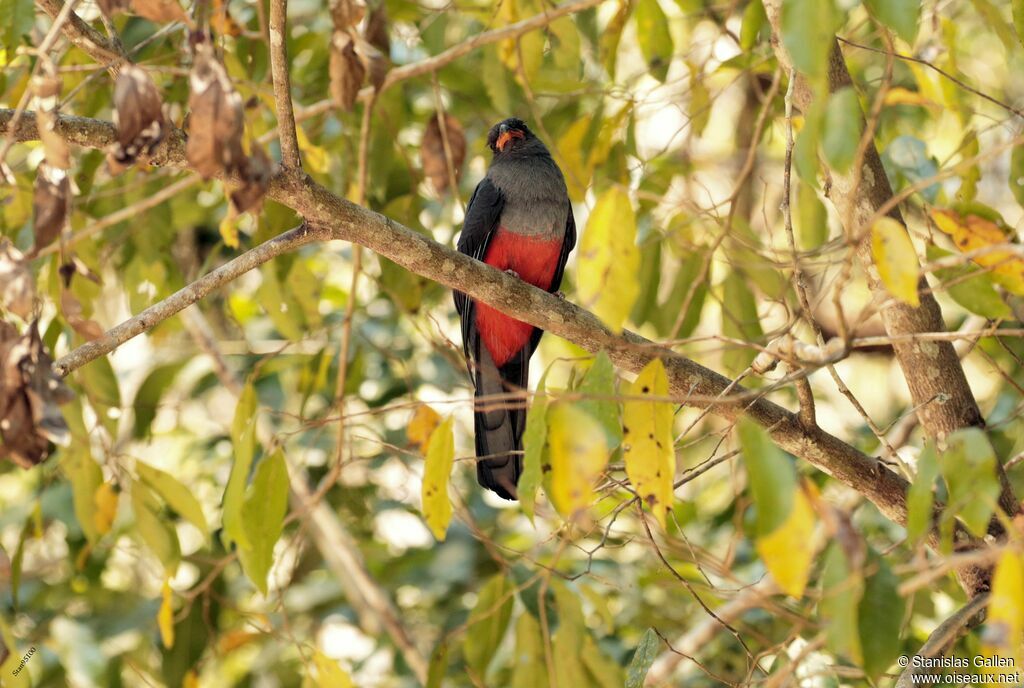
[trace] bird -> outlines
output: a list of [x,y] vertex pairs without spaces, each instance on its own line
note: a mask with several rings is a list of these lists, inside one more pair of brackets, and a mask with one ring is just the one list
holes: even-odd
[[[461,252],[541,289],[558,295],[566,263],[576,243],[576,227],[564,177],[545,144],[519,118],[504,119],[489,130],[487,144],[494,155],[484,178],[478,183],[467,206],[457,249]],[[453,298],[460,318],[464,353],[474,388],[474,425],[478,483],[506,500],[517,500],[517,486],[523,463],[522,440],[526,417],[525,402],[493,400],[494,396],[528,389],[529,362],[544,331],[456,291]]]

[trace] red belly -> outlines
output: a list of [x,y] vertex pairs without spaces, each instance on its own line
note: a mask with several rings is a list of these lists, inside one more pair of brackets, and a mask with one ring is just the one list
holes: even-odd
[[[491,240],[484,258],[485,263],[498,269],[515,271],[523,281],[545,290],[549,289],[561,254],[562,240],[532,237],[513,233],[500,227]],[[476,323],[482,339],[496,365],[501,367],[528,343],[535,329],[532,325],[510,317],[483,303],[476,302]]]

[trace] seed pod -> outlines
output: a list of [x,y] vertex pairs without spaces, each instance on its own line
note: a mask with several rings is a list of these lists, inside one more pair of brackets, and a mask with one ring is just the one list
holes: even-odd
[[251,154],[245,159],[238,172],[242,182],[242,186],[230,194],[230,198],[234,212],[238,214],[248,211],[258,214],[269,185],[273,164],[260,144],[253,142]]
[[69,213],[71,197],[70,184],[66,170],[51,166],[46,161],[38,166],[33,198],[34,218],[34,250],[38,251],[53,242],[63,231]]
[[386,4],[383,0],[379,0],[370,11],[367,20],[364,32],[364,36],[367,42],[376,48],[386,57],[390,57],[390,40],[388,30],[388,20],[386,8]]
[[366,12],[366,4],[360,0],[331,0],[330,5],[331,17],[336,31],[344,31],[353,27],[362,20]]
[[349,111],[353,108],[366,75],[366,69],[363,62],[357,54],[354,40],[347,32],[335,31],[332,39],[329,69],[331,93],[336,104],[345,111]]
[[205,178],[238,168],[245,161],[241,141],[244,127],[242,99],[233,88],[224,68],[216,58],[209,40],[201,40],[196,44],[193,67],[190,77],[190,99],[189,136],[186,152],[189,163]]
[[[439,116],[436,112],[426,125],[421,145],[421,162],[425,176],[429,179],[434,189],[442,195],[450,186],[450,177],[441,129]],[[466,143],[462,127],[452,115],[445,113],[444,120],[446,133],[456,180],[460,177],[461,167],[465,159]]]
[[367,41],[362,39],[356,39],[356,52],[362,63],[370,84],[379,91],[385,80],[390,65],[387,56]]
[[0,242],[0,301],[7,310],[23,318],[27,319],[33,310],[35,298],[35,287],[33,278],[24,256],[9,239],[3,238]]
[[153,81],[143,69],[133,65],[122,67],[115,86],[114,95],[115,112],[113,118],[118,134],[118,140],[108,149],[108,164],[112,172],[118,172],[135,163],[140,155],[150,155],[167,133],[168,128],[161,97]]
[[131,0],[131,5],[133,12],[156,23],[168,23],[180,21],[191,27],[192,22],[177,0]]

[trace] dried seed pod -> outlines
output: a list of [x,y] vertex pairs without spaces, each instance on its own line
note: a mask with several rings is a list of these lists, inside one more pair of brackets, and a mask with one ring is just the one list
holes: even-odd
[[[435,113],[426,126],[420,148],[421,162],[425,176],[429,179],[434,189],[441,195],[450,187],[450,177],[440,123],[439,115]],[[459,179],[466,152],[466,142],[462,127],[452,115],[444,113],[445,131],[448,141],[455,178]]]
[[205,179],[223,172],[236,170],[243,164],[245,158],[241,143],[244,127],[242,99],[232,86],[224,67],[215,57],[210,42],[201,39],[195,46],[194,62],[190,78],[190,98],[189,137],[186,150],[188,161]]
[[177,0],[131,0],[131,7],[134,13],[152,21],[160,23],[167,23],[180,21],[191,27],[192,22]]
[[0,453],[4,453],[20,466],[28,468],[44,460],[48,454],[50,440],[65,447],[70,441],[70,432],[58,406],[72,400],[72,393],[52,369],[53,360],[45,350],[38,332],[37,323],[33,322],[26,334],[19,336],[15,328],[8,323],[0,323],[0,441]]
[[168,128],[160,95],[154,83],[145,71],[133,65],[123,67],[114,86],[114,122],[118,132],[118,140],[108,149],[108,164],[113,172],[117,172],[135,163],[140,155],[149,155],[165,136]]
[[373,85],[374,89],[379,91],[384,82],[390,66],[388,58],[380,51],[370,43],[361,39],[356,39],[356,52],[362,63],[370,84]]
[[48,59],[40,60],[39,73],[32,79],[31,86],[36,99],[37,123],[40,138],[43,143],[47,163],[52,167],[66,170],[70,168],[70,149],[66,142],[56,131],[62,81],[53,62]]
[[33,198],[34,216],[34,251],[36,252],[52,243],[63,232],[69,212],[71,198],[70,183],[66,170],[52,166],[45,161],[38,166]]
[[65,320],[72,328],[76,332],[88,341],[100,338],[104,333],[104,329],[95,321],[84,317],[81,304],[71,291],[64,289],[61,293],[61,310]]
[[330,8],[333,24],[336,31],[343,31],[353,27],[361,21],[365,15],[366,11],[366,4],[360,0],[331,0],[330,4]]
[[379,0],[370,11],[367,20],[364,32],[364,36],[367,42],[376,48],[386,57],[390,57],[390,40],[388,30],[388,20],[386,8],[386,4],[383,0]]
[[349,111],[353,108],[366,75],[366,69],[363,62],[357,54],[354,39],[346,32],[336,30],[332,38],[329,69],[330,73],[330,84],[332,97],[340,108]]
[[23,254],[13,244],[9,239],[3,238],[0,242],[0,301],[7,310],[23,318],[28,318],[33,311],[35,298],[35,287],[33,278]]
[[242,181],[242,186],[231,193],[230,198],[234,212],[238,214],[249,211],[258,214],[269,185],[273,167],[272,161],[261,146],[254,142],[251,153],[243,162],[238,171],[239,176]]

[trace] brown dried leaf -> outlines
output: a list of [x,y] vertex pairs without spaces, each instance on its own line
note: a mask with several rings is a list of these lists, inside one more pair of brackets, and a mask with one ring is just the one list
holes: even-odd
[[23,318],[27,318],[33,311],[35,296],[35,290],[34,281],[27,262],[24,256],[13,244],[10,240],[3,238],[0,242],[0,303],[8,310]]
[[38,166],[33,198],[34,216],[34,251],[38,251],[51,243],[59,237],[65,226],[70,209],[71,194],[70,183],[66,170],[52,166],[44,162]]
[[45,350],[38,332],[37,323],[33,322],[25,335],[18,336],[9,324],[4,327],[3,337],[0,341],[0,439],[3,449],[17,465],[28,468],[44,460],[49,452],[49,441],[66,446],[70,441],[70,432],[58,406],[71,400],[72,395],[63,380],[52,371],[53,360]]
[[116,172],[135,163],[140,155],[149,155],[165,136],[168,128],[160,94],[151,78],[143,69],[133,65],[123,67],[115,84],[114,99],[115,110],[113,119],[118,132],[118,140],[108,150],[108,162],[112,171]]
[[97,0],[97,1],[102,12],[108,17],[112,17],[115,13],[128,11],[130,7],[130,0]]
[[237,170],[244,162],[245,158],[241,143],[244,126],[241,98],[234,89],[223,66],[214,55],[212,46],[207,40],[196,43],[194,62],[190,78],[191,92],[189,102],[191,112],[189,120],[189,136],[186,152],[189,163],[206,179],[223,172]]
[[177,0],[131,0],[131,5],[133,12],[152,21],[160,23],[167,23],[179,21],[191,26],[192,22]]
[[357,39],[356,44],[356,52],[362,63],[370,84],[379,91],[384,82],[390,66],[388,58],[379,50],[367,41],[361,39]]
[[242,34],[243,29],[234,19],[228,10],[227,2],[224,0],[214,0],[213,7],[210,18],[210,26],[217,35],[224,35],[236,37]]
[[[450,187],[450,176],[438,114],[436,112],[425,128],[420,151],[423,170],[435,190],[440,194],[445,192]],[[445,113],[444,122],[456,180],[459,179],[466,152],[466,141],[462,127],[452,115]]]
[[76,332],[88,341],[100,338],[104,333],[104,329],[95,321],[84,317],[81,303],[68,289],[61,291],[61,310],[65,320],[72,328]]
[[356,53],[355,44],[352,37],[346,32],[336,30],[332,38],[329,69],[331,94],[337,105],[348,112],[353,108],[366,75],[366,70],[363,62]]
[[238,214],[248,211],[258,214],[262,205],[263,199],[268,189],[273,167],[272,162],[262,147],[254,141],[250,156],[244,159],[238,173],[242,181],[242,186],[231,193],[230,198],[234,211]]
[[66,142],[56,131],[57,118],[62,82],[52,61],[48,60],[41,60],[39,73],[32,80],[32,91],[36,98],[37,121],[40,138],[43,143],[47,162],[53,167],[65,170],[70,169],[70,149]]
[[388,30],[388,18],[386,8],[386,4],[383,0],[379,0],[375,6],[370,10],[364,32],[364,36],[367,42],[376,48],[386,57],[390,56],[390,40]]
[[330,9],[333,23],[336,31],[343,31],[352,27],[359,23],[363,18],[366,12],[366,4],[361,0],[331,0],[330,5]]

